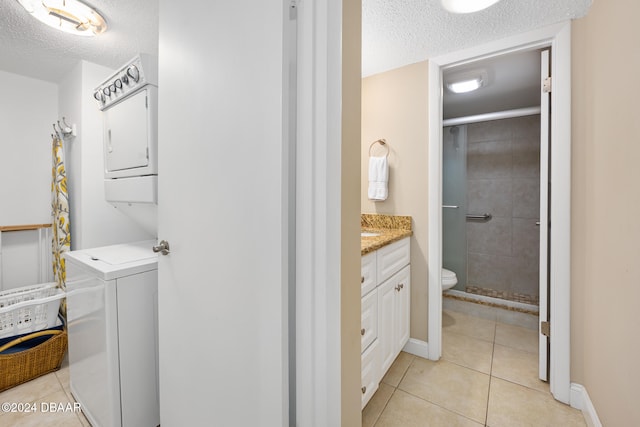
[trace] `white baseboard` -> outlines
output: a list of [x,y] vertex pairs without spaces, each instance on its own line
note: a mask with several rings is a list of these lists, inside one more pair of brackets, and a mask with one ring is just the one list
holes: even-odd
[[592,403],[585,387],[580,384],[575,383],[571,383],[570,396],[570,403],[572,407],[581,410],[582,412],[588,427],[603,427],[597,415],[595,408]]
[[428,344],[427,342],[412,338],[410,338],[403,348],[403,351],[424,358],[428,358]]

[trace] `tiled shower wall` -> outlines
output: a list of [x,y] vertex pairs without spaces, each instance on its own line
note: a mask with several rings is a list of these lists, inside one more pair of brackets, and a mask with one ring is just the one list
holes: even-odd
[[468,213],[477,214],[491,213],[493,217],[489,222],[477,222],[467,221],[468,292],[536,304],[538,303],[539,237],[539,226],[535,226],[539,218],[540,170],[540,115],[477,123],[468,125],[467,184],[467,195]]

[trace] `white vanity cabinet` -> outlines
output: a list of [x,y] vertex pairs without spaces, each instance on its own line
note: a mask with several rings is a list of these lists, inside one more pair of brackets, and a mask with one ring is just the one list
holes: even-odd
[[409,336],[409,310],[410,266],[407,265],[386,281],[377,287],[378,307],[378,337],[380,341],[380,367],[382,374],[387,371],[408,340]]
[[363,408],[377,389],[380,381],[408,340],[409,336],[410,280],[410,260],[409,239],[408,237],[383,247],[362,257],[361,266],[361,287],[362,291],[361,320],[362,404]]

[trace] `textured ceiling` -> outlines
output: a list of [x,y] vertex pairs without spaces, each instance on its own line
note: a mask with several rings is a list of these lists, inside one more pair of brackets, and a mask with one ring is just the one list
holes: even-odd
[[25,11],[16,0],[1,0],[0,5],[0,69],[17,74],[58,83],[81,59],[112,68],[116,68],[122,65],[140,52],[154,54],[158,52],[158,0],[88,0],[84,2],[95,8],[105,17],[108,27],[107,32],[97,37],[83,37],[57,31],[36,20]]
[[[467,15],[451,15],[441,8],[439,0],[363,0],[363,75],[367,76],[423,60],[434,56],[565,20],[584,16],[593,0],[504,0],[484,11]],[[140,52],[156,54],[158,49],[158,0],[86,0],[86,3],[98,9],[106,18],[109,28],[103,35],[93,38],[82,37],[55,31],[31,17],[15,0],[2,0],[0,4],[0,69],[14,73],[49,81],[57,82],[82,59],[115,69]]]
[[476,13],[457,15],[446,12],[440,5],[440,0],[362,0],[363,4],[363,77],[421,61],[436,56],[567,20],[585,16],[593,0],[503,0],[488,9]]

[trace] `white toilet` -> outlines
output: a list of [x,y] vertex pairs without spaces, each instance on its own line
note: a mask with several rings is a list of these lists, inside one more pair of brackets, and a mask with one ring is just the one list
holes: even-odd
[[443,268],[442,268],[441,272],[442,290],[444,291],[453,288],[457,283],[457,278],[456,273],[447,269]]

